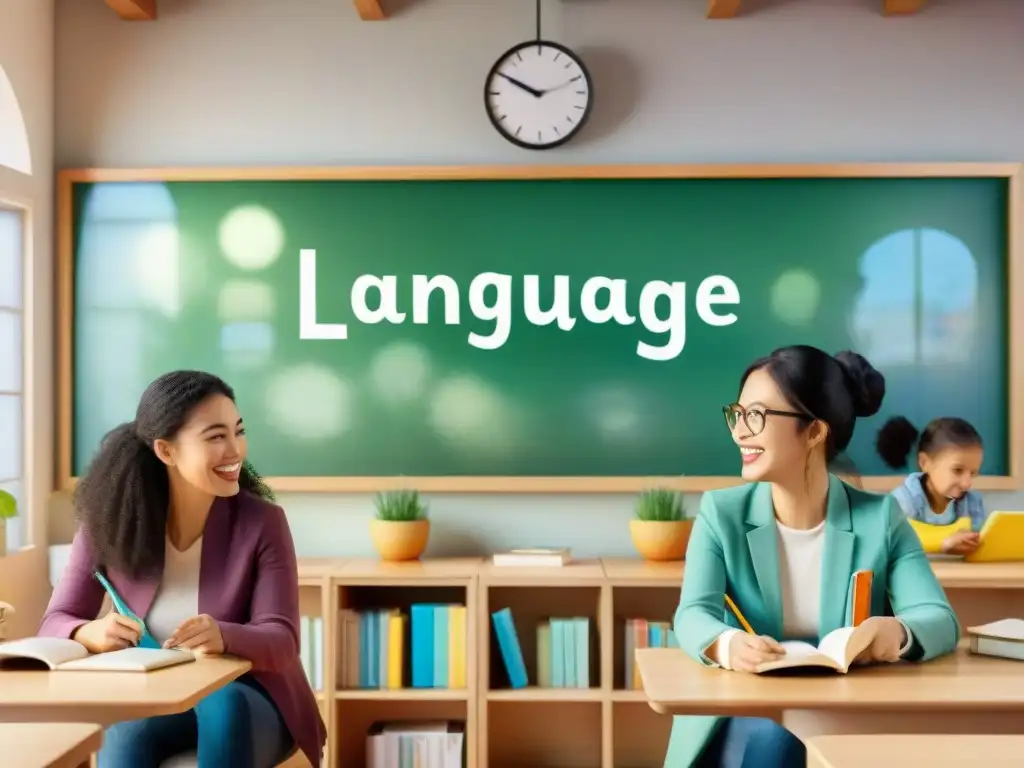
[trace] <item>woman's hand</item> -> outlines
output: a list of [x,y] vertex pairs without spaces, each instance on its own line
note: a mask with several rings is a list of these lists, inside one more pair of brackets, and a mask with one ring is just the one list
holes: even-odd
[[961,531],[951,535],[942,542],[942,552],[946,554],[963,555],[967,555],[972,553],[980,546],[980,534],[976,532]]
[[213,618],[206,614],[202,614],[185,620],[163,644],[163,648],[177,648],[188,649],[210,655],[222,654],[225,650],[224,643],[219,626]]
[[121,650],[138,644],[141,637],[141,628],[138,622],[112,611],[105,616],[82,625],[74,632],[71,638],[81,644],[92,654]]
[[729,665],[733,670],[747,672],[754,672],[759,665],[768,662],[777,660],[785,655],[785,651],[775,639],[765,635],[758,636],[743,632],[733,634],[729,646]]
[[856,664],[887,663],[900,661],[900,651],[908,640],[905,627],[900,621],[893,617],[875,616],[867,619],[864,623],[876,626],[874,639],[871,644],[858,655],[855,660]]

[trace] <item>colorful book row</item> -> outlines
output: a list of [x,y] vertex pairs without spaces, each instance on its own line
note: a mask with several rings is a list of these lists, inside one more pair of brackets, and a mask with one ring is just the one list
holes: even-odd
[[[540,623],[537,627],[537,658],[536,685],[545,688],[591,688],[590,620],[585,617],[554,617]],[[511,688],[518,689],[530,684],[518,635],[510,609],[506,608],[492,613],[492,623],[500,652]]]
[[[454,604],[413,604],[408,616],[397,609],[358,611],[347,609],[340,610],[339,621],[342,653],[339,670],[340,687],[346,689],[400,689],[410,684],[415,688],[447,688],[458,689],[466,687],[466,606]],[[409,681],[405,673],[407,660],[410,668]]]
[[625,623],[624,651],[625,655],[625,680],[627,689],[642,689],[638,669],[635,664],[635,649],[662,647],[678,647],[678,643],[669,622],[649,621],[645,619],[627,619]]
[[316,691],[322,691],[324,686],[323,671],[324,648],[323,641],[323,633],[324,629],[323,618],[318,616],[308,616],[302,615],[300,619],[300,659],[302,667],[311,686]]
[[369,768],[463,768],[463,761],[465,723],[460,722],[406,722],[390,723],[376,722],[368,729],[365,765]]

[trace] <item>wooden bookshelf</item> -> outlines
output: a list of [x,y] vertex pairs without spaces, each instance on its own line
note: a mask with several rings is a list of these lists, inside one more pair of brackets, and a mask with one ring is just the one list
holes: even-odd
[[[331,768],[364,768],[366,729],[376,720],[455,720],[465,722],[466,768],[510,768],[514,766],[657,766],[663,761],[671,719],[657,716],[646,704],[641,692],[623,689],[623,621],[631,616],[670,621],[678,598],[682,566],[647,565],[638,560],[586,560],[555,568],[496,567],[481,558],[452,558],[393,565],[370,559],[322,559],[300,561],[300,599],[304,615],[325,615],[322,665],[329,690],[316,692],[328,727],[327,766]],[[397,690],[341,688],[339,614],[342,609],[407,608],[415,602],[457,602],[467,605],[466,689],[404,688]],[[536,685],[536,625],[549,616],[586,616],[590,623],[590,688],[541,688]],[[491,613],[505,607],[511,608],[531,684],[525,689],[510,689],[492,628]],[[405,658],[407,684],[410,660]]]
[[[586,559],[561,567],[496,567],[483,558],[454,558],[392,565],[371,559],[322,559],[300,561],[300,599],[304,615],[324,615],[324,679],[328,690],[317,692],[328,730],[327,768],[364,768],[366,730],[374,720],[457,720],[465,722],[466,768],[548,767],[570,765],[580,768],[644,768],[663,765],[672,719],[652,712],[642,692],[628,687],[625,672],[625,620],[635,618],[671,623],[679,602],[684,563],[648,563],[639,559]],[[338,612],[344,608],[407,607],[416,602],[458,602],[466,605],[466,689],[341,689],[338,676],[341,653],[338,631]],[[590,618],[590,688],[542,688],[536,686],[536,625],[550,616],[579,616]],[[1024,582],[1024,564],[1003,568],[935,562],[933,567],[945,587],[972,597],[1002,593],[1014,598]],[[531,686],[510,689],[492,628],[491,613],[505,607],[511,607]],[[1009,614],[989,612],[986,619]]]

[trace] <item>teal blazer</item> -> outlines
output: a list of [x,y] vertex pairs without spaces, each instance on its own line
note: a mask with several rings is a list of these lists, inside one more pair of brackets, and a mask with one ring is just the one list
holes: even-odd
[[[958,621],[908,521],[891,496],[861,491],[830,475],[823,560],[819,637],[848,624],[851,576],[860,569],[873,571],[871,615],[886,615],[887,602],[909,629],[913,639],[907,658],[922,662],[954,651],[961,635]],[[755,631],[781,640],[783,623],[776,522],[769,483],[757,483],[704,493],[688,547],[680,602],[674,618],[674,631],[679,644],[690,657],[706,665],[714,665],[704,652],[723,631],[741,626],[723,602],[726,589]],[[722,720],[708,716],[675,716],[665,768],[683,768],[694,764]]]

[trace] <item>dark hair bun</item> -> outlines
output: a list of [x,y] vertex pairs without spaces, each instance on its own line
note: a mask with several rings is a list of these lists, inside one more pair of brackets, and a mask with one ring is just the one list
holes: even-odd
[[893,469],[901,469],[905,468],[912,449],[919,436],[918,431],[909,420],[902,416],[898,416],[889,419],[880,429],[876,438],[876,450],[886,465]]
[[849,390],[854,400],[855,414],[859,418],[869,417],[877,413],[881,406],[886,390],[884,376],[878,371],[860,354],[850,351],[844,351],[837,354],[835,358],[843,368],[847,375]]

